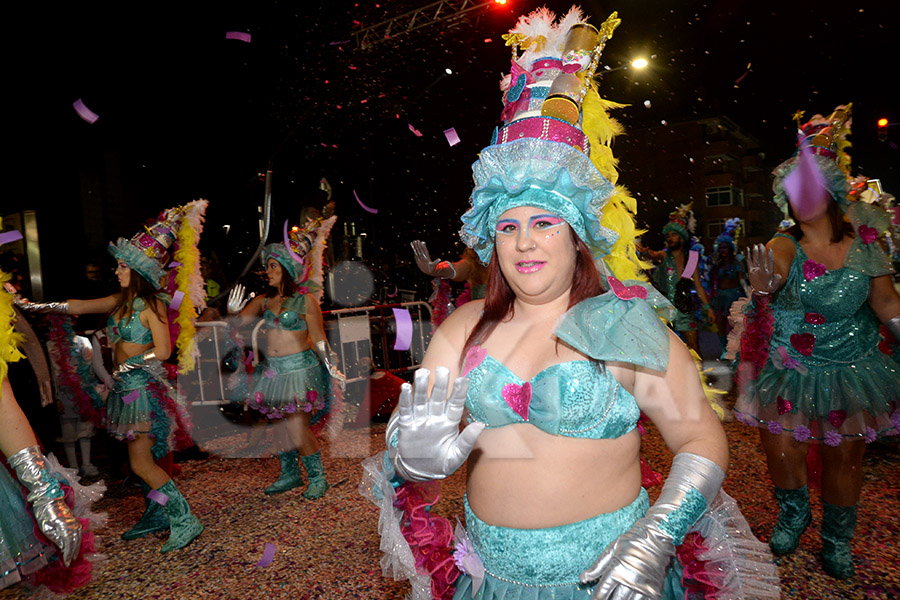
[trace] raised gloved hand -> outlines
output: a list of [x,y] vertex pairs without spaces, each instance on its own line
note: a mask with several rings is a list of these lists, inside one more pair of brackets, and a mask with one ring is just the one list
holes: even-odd
[[451,278],[456,276],[456,271],[451,263],[438,259],[432,260],[426,245],[423,241],[416,240],[411,242],[411,246],[414,252],[416,263],[419,269],[424,273],[433,277]]
[[160,362],[156,357],[154,350],[149,350],[141,354],[133,356],[118,364],[112,373],[112,378],[115,380],[119,379],[126,373],[138,369],[142,369],[149,365],[156,367]]
[[748,280],[754,293],[766,295],[771,294],[778,290],[782,282],[782,276],[775,272],[774,259],[774,253],[771,249],[767,249],[763,244],[758,244],[747,249]]
[[227,311],[229,315],[236,315],[240,313],[249,301],[249,299],[245,297],[245,290],[244,286],[240,284],[236,284],[229,293],[227,303]]
[[63,563],[68,567],[79,553],[81,545],[82,527],[64,500],[64,494],[57,480],[47,469],[46,459],[37,446],[25,448],[9,457],[8,462],[15,472],[20,482],[28,491],[27,500],[31,505],[32,511],[41,532],[60,550]]
[[320,340],[314,344],[315,351],[331,377],[337,381],[342,391],[346,390],[346,379],[344,375],[337,367],[338,357],[331,349],[326,340]]
[[642,518],[610,544],[591,567],[581,574],[581,583],[598,582],[592,596],[594,600],[656,600],[661,599],[666,572],[676,552],[675,546],[680,545],[691,526],[701,517],[720,489],[725,473],[717,464],[699,455],[680,452],[675,458],[668,477],[657,501]]
[[444,478],[455,472],[466,460],[484,427],[482,423],[471,423],[460,434],[459,427],[465,403],[469,380],[463,377],[456,379],[448,400],[449,369],[438,366],[435,375],[435,383],[429,398],[428,391],[430,372],[426,369],[416,370],[414,387],[406,383],[402,385],[397,412],[391,417],[386,432],[386,439],[392,463],[397,474],[404,479],[412,481],[426,481]]

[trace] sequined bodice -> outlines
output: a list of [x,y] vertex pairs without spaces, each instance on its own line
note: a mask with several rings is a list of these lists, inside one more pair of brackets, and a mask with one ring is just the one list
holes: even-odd
[[301,331],[307,329],[307,325],[304,317],[305,313],[305,295],[300,294],[296,294],[282,303],[282,312],[277,316],[267,308],[268,298],[265,299],[263,317],[268,327],[292,331]]
[[110,342],[114,344],[123,341],[138,344],[148,344],[153,343],[152,333],[140,320],[139,316],[141,312],[147,308],[146,302],[141,298],[133,298],[131,305],[132,314],[117,321],[115,318],[115,313],[109,316],[107,323],[107,335]]
[[632,395],[622,388],[601,362],[582,360],[572,361],[551,365],[526,382],[515,375],[504,365],[489,355],[485,355],[481,363],[469,372],[469,386],[466,403],[471,421],[483,422],[489,428],[519,423],[529,423],[550,434],[571,437],[598,439],[618,438],[635,428],[640,412]]
[[672,253],[667,251],[665,260],[656,267],[655,280],[659,291],[670,300],[674,297],[676,286],[681,276],[677,269],[675,259]]
[[878,321],[867,303],[871,277],[846,266],[836,270],[827,270],[824,266],[809,259],[799,244],[791,236],[785,236],[794,241],[796,250],[787,281],[776,297],[773,306],[775,324],[770,347],[773,355],[779,347],[784,347],[790,356],[809,366],[823,366],[836,363],[852,362],[877,349],[878,340]]

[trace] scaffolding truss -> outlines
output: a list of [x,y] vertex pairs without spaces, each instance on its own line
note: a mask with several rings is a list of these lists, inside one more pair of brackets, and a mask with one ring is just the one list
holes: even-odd
[[422,7],[358,31],[354,35],[355,42],[358,49],[368,49],[376,44],[439,22],[450,22],[458,19],[468,13],[487,8],[492,4],[492,0],[442,0]]

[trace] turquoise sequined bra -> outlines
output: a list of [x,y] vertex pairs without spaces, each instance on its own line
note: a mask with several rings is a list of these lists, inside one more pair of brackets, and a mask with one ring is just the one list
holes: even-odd
[[114,344],[123,341],[138,344],[148,344],[153,343],[153,339],[151,330],[142,324],[139,317],[140,313],[147,308],[147,304],[143,299],[138,297],[133,299],[131,303],[132,314],[117,321],[115,318],[115,312],[109,316],[107,323],[107,334],[110,342]]
[[618,361],[663,371],[668,363],[668,330],[656,312],[671,315],[672,307],[657,291],[642,285],[647,291],[647,300],[637,297],[624,299],[612,292],[588,299],[571,308],[563,317],[555,333],[558,338],[592,359],[563,362],[547,367],[529,381],[524,381],[480,347],[474,346],[467,354],[463,370],[470,382],[466,403],[470,422],[479,421],[492,428],[518,423],[529,423],[550,434],[589,439],[611,439],[620,437],[635,428],[640,412],[634,398],[605,367],[604,361]]
[[305,295],[301,294],[296,294],[285,300],[282,305],[282,312],[277,316],[267,308],[268,298],[264,300],[264,310],[263,317],[268,327],[291,331],[300,331],[308,329],[304,316],[306,312],[305,303]]

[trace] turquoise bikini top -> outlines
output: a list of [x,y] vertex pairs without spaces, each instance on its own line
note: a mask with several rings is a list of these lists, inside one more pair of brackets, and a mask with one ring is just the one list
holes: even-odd
[[153,339],[151,330],[142,324],[139,317],[140,313],[147,308],[147,304],[143,299],[138,297],[133,299],[131,303],[131,315],[116,321],[114,314],[110,315],[107,322],[107,334],[111,343],[117,343],[121,341],[138,344],[148,344],[153,343]]
[[307,325],[305,320],[306,306],[305,294],[295,294],[282,303],[282,311],[277,317],[274,313],[267,309],[268,297],[264,300],[264,310],[263,317],[268,327],[291,331],[301,331],[307,329]]
[[[635,428],[640,412],[633,396],[623,388],[605,366],[604,361],[624,362],[663,371],[668,364],[669,340],[667,328],[656,312],[670,318],[674,309],[664,297],[651,287],[640,284],[647,292],[647,300],[637,297],[622,298],[612,291],[583,301],[570,309],[563,317],[555,332],[556,337],[592,359],[569,361],[548,366],[529,381],[524,381],[479,346],[472,347],[467,354],[463,370],[470,382],[466,403],[470,422],[479,421],[492,428],[518,423],[528,423],[550,434],[576,438],[605,439],[618,438]],[[633,285],[619,290],[626,297],[637,287]]]

